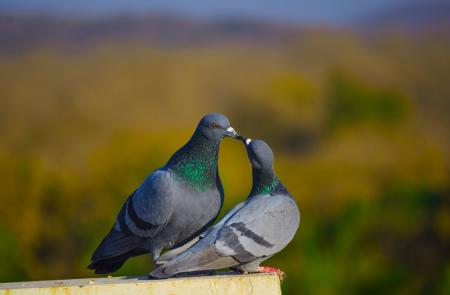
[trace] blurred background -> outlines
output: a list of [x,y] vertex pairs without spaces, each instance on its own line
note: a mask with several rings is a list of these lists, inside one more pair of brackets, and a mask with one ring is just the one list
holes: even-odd
[[[200,118],[207,112],[221,112],[228,116],[236,130],[245,135],[266,140],[275,151],[277,173],[295,197],[302,213],[302,222],[294,241],[284,250],[265,264],[282,268],[288,275],[282,286],[285,294],[450,294],[450,108],[450,5],[448,1],[377,0],[357,1],[308,0],[177,1],[118,1],[1,0],[0,8],[0,281],[55,279],[94,276],[86,268],[91,254],[112,224],[119,209],[126,198],[152,170],[162,165],[175,150],[187,141]],[[251,185],[251,171],[244,147],[238,142],[227,139],[221,147],[219,167],[226,194],[224,212],[247,196]],[[143,256],[131,260],[115,275],[143,275],[151,269],[150,258]]]

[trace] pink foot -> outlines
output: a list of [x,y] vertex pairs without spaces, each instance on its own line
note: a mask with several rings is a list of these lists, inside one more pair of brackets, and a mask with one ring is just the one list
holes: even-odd
[[279,277],[281,281],[284,279],[285,274],[281,269],[277,268],[264,266],[260,266],[259,268],[258,266],[257,272],[266,273],[276,273]]

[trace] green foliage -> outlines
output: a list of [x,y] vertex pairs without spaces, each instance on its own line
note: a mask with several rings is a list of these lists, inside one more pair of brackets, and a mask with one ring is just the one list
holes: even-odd
[[331,85],[332,90],[331,97],[331,102],[329,120],[332,128],[339,127],[343,125],[347,125],[357,124],[363,122],[372,121],[389,127],[398,122],[402,119],[406,111],[406,106],[403,97],[394,91],[381,89],[375,89],[362,83],[349,78],[339,72],[332,78]]
[[[448,195],[445,191],[435,192],[416,185],[388,188],[385,196],[376,201],[366,201],[356,200],[350,201],[341,211],[326,218],[311,220],[308,229],[303,223],[301,255],[298,263],[303,264],[302,271],[293,274],[292,281],[297,280],[301,292],[309,294],[332,294],[336,293],[355,294],[375,294],[398,293],[419,294],[440,293],[437,283],[444,274],[448,259],[448,241],[438,237],[435,226],[435,217],[438,206],[448,206]],[[289,293],[295,293],[297,286],[287,283],[284,290]],[[407,221],[412,219],[416,224]]]
[[3,281],[8,281],[15,280],[18,278],[26,278],[26,274],[22,266],[20,254],[17,247],[17,242],[9,231],[4,229],[0,229],[0,253],[5,254],[0,265],[0,276]]

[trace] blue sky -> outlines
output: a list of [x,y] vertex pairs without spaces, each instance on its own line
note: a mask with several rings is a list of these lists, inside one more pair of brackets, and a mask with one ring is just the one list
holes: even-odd
[[137,14],[151,12],[159,12],[174,13],[205,17],[246,16],[258,18],[277,20],[283,20],[302,23],[344,23],[384,9],[388,9],[400,4],[414,1],[412,0],[219,0],[117,0],[0,0],[0,12],[59,13],[73,15],[99,15],[122,14]]

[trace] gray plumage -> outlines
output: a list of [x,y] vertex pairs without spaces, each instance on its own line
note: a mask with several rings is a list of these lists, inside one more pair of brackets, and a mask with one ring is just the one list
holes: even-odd
[[183,252],[178,249],[163,255],[159,262],[164,264],[155,269],[150,275],[159,278],[169,277],[179,273],[195,271],[217,269],[233,267],[248,271],[256,271],[260,263],[283,249],[293,238],[300,222],[300,213],[294,200],[287,190],[277,177],[273,169],[273,155],[271,149],[265,142],[258,140],[251,141],[247,140],[247,149],[249,158],[252,164],[253,180],[253,187],[247,200],[234,207],[223,219],[203,233],[195,244]]
[[148,253],[152,254],[153,258],[157,259],[163,249],[176,247],[190,241],[214,222],[223,204],[223,190],[217,167],[219,146],[221,141],[225,136],[238,137],[237,133],[230,126],[229,120],[224,116],[219,114],[209,114],[202,118],[190,140],[172,156],[166,165],[150,174],[136,191],[130,196],[122,207],[116,219],[114,226],[95,251],[91,258],[92,262],[88,267],[98,273],[108,273],[116,271],[130,257]]

